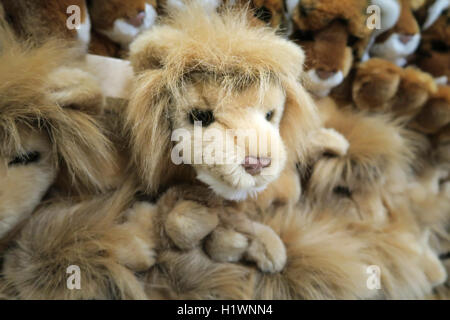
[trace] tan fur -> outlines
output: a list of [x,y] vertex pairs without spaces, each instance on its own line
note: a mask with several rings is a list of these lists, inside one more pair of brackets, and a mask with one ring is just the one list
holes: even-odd
[[[169,298],[174,299],[293,299],[422,298],[446,280],[446,272],[438,257],[448,241],[448,152],[445,122],[435,132],[433,162],[421,167],[423,159],[416,158],[417,147],[423,152],[424,139],[402,128],[403,123],[387,117],[338,108],[331,102],[318,103],[325,128],[319,128],[320,121],[312,102],[297,81],[302,72],[303,54],[299,49],[246,19],[248,12],[227,12],[207,17],[202,10],[194,6],[167,18],[167,23],[141,36],[133,45],[131,59],[137,75],[132,99],[126,111],[126,127],[134,162],[129,168],[140,177],[139,184],[151,198],[160,197],[155,205],[135,201],[136,186],[128,183],[117,192],[86,199],[59,199],[44,204],[25,225],[13,247],[7,251],[0,286],[0,295],[10,298],[119,299]],[[226,166],[173,165],[170,157],[173,145],[169,138],[174,129],[191,129],[187,116],[193,107],[213,110],[218,128],[255,128],[259,135],[267,131],[286,146],[279,155],[272,155],[277,171],[265,181],[268,185],[256,198],[241,202],[229,201],[209,189],[218,181],[202,183],[195,178],[200,170],[208,170],[217,180],[238,190],[243,186],[230,180],[253,181],[242,172],[228,178]],[[45,74],[43,88],[52,93],[43,95],[40,88],[32,93],[50,105],[56,103],[73,118],[82,113],[96,125],[95,116],[102,111],[102,98],[95,89],[95,81],[80,69],[66,82],[59,83],[70,73],[71,69],[59,68]],[[56,120],[39,135],[31,120],[16,124],[16,115],[6,122],[4,154],[17,149],[40,148],[52,150],[42,167],[57,168],[52,161],[72,155],[74,160],[104,162],[109,159],[96,158],[75,148],[86,143],[78,137],[61,152],[57,144],[66,142],[70,135],[51,133]],[[411,99],[421,106],[425,104],[422,93],[430,89],[428,78],[412,69],[404,69],[396,84],[409,93],[411,88],[419,92]],[[102,188],[105,168],[74,163],[65,164],[76,181]],[[65,269],[72,264],[81,266],[82,290],[67,290]],[[368,290],[368,265],[380,266],[382,279],[381,290]],[[86,147],[101,147],[102,133],[78,127],[88,137],[97,136]],[[274,130],[263,120],[267,105],[275,109]],[[421,107],[415,107],[399,114],[416,114]],[[76,86],[83,80],[93,91]],[[9,168],[0,162],[0,174]],[[257,265],[240,264],[244,259]],[[0,210],[2,205],[2,190],[0,186]],[[123,137],[112,137],[123,144]],[[299,203],[301,188],[305,193]],[[393,110],[403,107],[394,103]],[[249,146],[245,152],[256,152]],[[36,200],[25,211],[38,204]],[[133,273],[147,271],[144,276]],[[121,124],[112,123],[113,130]]]
[[[0,21],[0,91],[1,95],[0,102],[0,153],[2,185],[0,193],[2,211],[1,215],[17,215],[18,220],[28,215],[53,182],[61,166],[66,170],[68,183],[73,189],[82,188],[97,190],[106,188],[102,179],[102,163],[112,161],[110,146],[97,121],[93,115],[98,114],[98,103],[102,101],[91,77],[88,73],[75,69],[61,68],[62,64],[73,56],[73,51],[67,48],[68,44],[52,41],[34,50],[28,43],[19,44],[6,25]],[[34,153],[35,162],[29,164],[23,160]],[[21,185],[22,193],[15,189],[14,185]],[[34,183],[40,187],[32,188],[26,186]],[[26,206],[27,212],[22,211]],[[18,195],[11,195],[12,191]],[[1,222],[8,224],[7,220]]]
[[412,127],[421,131],[428,134],[432,134],[436,133],[450,123],[450,85],[444,86],[439,86],[436,93],[432,95],[418,115],[414,118],[414,122],[412,123]]
[[324,153],[311,167],[304,184],[307,184],[307,199],[313,200],[317,197],[316,201],[327,206],[332,198],[345,198],[345,194],[340,194],[338,188],[347,188],[354,196],[362,199],[367,198],[369,193],[376,193],[379,188],[390,188],[394,189],[404,183],[409,171],[409,167],[413,161],[416,144],[409,139],[409,134],[397,123],[382,115],[371,115],[355,112],[350,109],[338,109],[331,99],[327,98],[317,102],[324,120],[325,127],[332,129],[343,135],[348,142],[349,146],[345,153],[340,154],[332,152]]
[[[146,297],[141,284],[133,272],[146,270],[154,264],[156,258],[154,250],[157,244],[156,235],[152,233],[152,227],[155,216],[155,207],[145,203],[137,203],[130,209],[126,210],[131,204],[134,189],[131,184],[127,184],[115,193],[84,200],[80,202],[67,199],[54,200],[50,203],[42,205],[22,230],[13,247],[5,254],[2,274],[4,290],[9,296],[21,299],[145,299]],[[81,290],[67,288],[67,268],[73,265],[80,267]],[[50,236],[53,241],[48,241]]]
[[424,105],[430,96],[435,93],[437,89],[433,79],[430,75],[415,68],[411,67],[402,69],[394,64],[382,59],[374,58],[358,65],[355,78],[353,85],[353,100],[360,109],[369,110],[390,111],[397,115],[410,118],[417,114]]

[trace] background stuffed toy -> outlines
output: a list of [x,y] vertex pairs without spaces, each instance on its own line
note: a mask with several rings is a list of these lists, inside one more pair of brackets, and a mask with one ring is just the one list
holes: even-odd
[[[303,47],[306,53],[306,67],[307,75],[305,84],[308,90],[319,96],[327,96],[333,88],[341,84],[348,75],[353,64],[361,60],[365,54],[374,34],[390,28],[396,23],[400,9],[396,1],[360,1],[354,0],[346,1],[324,0],[300,1],[293,9],[292,18],[294,25],[291,39]],[[380,30],[368,28],[367,23],[369,16],[367,9],[370,4],[375,4],[379,6],[382,14]]]
[[[122,57],[126,55],[130,42],[141,32],[151,27],[155,22],[157,14],[155,10],[157,3],[142,0],[124,1],[87,1],[83,0],[71,1],[34,1],[22,0],[16,1],[2,0],[6,19],[18,36],[22,39],[29,39],[39,45],[51,38],[58,38],[76,41],[84,50],[94,54],[115,57]],[[77,22],[76,15],[80,13],[79,26],[69,27],[69,23],[73,24]],[[72,6],[77,6],[80,12],[71,10]]]
[[[63,39],[76,41],[81,46],[87,49],[90,39],[90,19],[85,0],[64,0],[60,1],[30,0],[2,0],[1,3],[4,8],[6,20],[19,38],[22,40],[31,41],[38,45],[45,43],[49,38],[59,37]],[[80,15],[80,25],[78,29],[67,27],[69,15],[66,10],[72,5],[78,6]]]
[[[437,79],[439,84],[448,84],[450,77],[450,63],[449,48],[450,44],[449,40],[450,34],[450,27],[448,22],[450,13],[448,8],[449,4],[447,0],[447,7],[443,7],[444,11],[434,19],[428,19],[424,25],[422,33],[422,40],[419,49],[414,58],[413,63],[423,70],[433,75]],[[442,3],[444,1],[436,1],[436,4]]]
[[370,49],[370,56],[382,58],[390,61],[400,66],[406,65],[408,61],[408,57],[414,53],[418,47],[421,39],[420,27],[414,15],[415,12],[419,10],[423,6],[425,1],[417,0],[419,1],[402,0],[400,1],[401,9],[399,18],[394,27],[376,37],[375,41]]
[[157,3],[143,0],[119,1],[93,0],[95,1],[87,1],[87,4],[92,23],[91,38],[89,48],[89,52],[94,54],[115,57],[123,57],[127,54],[129,45],[140,32],[150,28],[154,25],[157,15],[156,11]]
[[[109,143],[94,116],[100,112],[102,100],[99,88],[91,75],[75,67],[69,72],[70,67],[60,67],[75,51],[64,49],[63,45],[51,41],[36,50],[25,44],[19,44],[1,20],[1,64],[3,80],[1,86],[2,93],[0,118],[2,142],[1,147],[2,163],[3,189],[0,202],[2,225],[9,228],[30,214],[58,175],[64,174],[59,169],[64,168],[68,183],[75,189],[79,187],[91,190],[101,190],[105,186],[102,173],[103,164],[112,162]],[[9,230],[1,229],[2,237]],[[68,71],[72,77],[64,77]],[[18,188],[23,191],[17,193]]]

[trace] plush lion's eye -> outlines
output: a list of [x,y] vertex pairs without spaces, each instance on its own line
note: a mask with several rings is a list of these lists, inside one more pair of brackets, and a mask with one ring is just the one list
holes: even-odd
[[341,196],[350,198],[352,194],[351,190],[347,187],[343,186],[338,186],[334,188],[333,192],[336,194]]
[[264,6],[263,6],[256,9],[254,14],[257,18],[266,23],[268,23],[270,22],[272,18],[272,14],[269,9]]
[[265,117],[267,121],[271,121],[271,120],[273,117],[274,112],[273,110],[268,112],[267,112]]
[[352,47],[359,39],[356,37],[352,35],[349,35],[348,39],[347,40],[347,45],[348,47]]
[[202,122],[202,126],[208,126],[214,122],[215,120],[213,112],[210,110],[205,110],[193,109],[189,114],[189,120],[193,125],[195,121],[200,121]]
[[27,164],[35,163],[39,161],[41,157],[40,153],[36,151],[32,151],[34,152],[29,152],[25,154],[20,155],[12,159],[8,164],[8,166],[23,165],[29,165]]

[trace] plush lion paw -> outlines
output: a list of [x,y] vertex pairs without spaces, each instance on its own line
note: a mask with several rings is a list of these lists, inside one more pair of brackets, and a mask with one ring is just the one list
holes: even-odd
[[412,127],[424,133],[429,134],[434,134],[443,128],[450,124],[450,85],[441,85],[443,86],[438,86],[437,90],[430,98],[425,105],[413,120]]
[[165,231],[168,236],[179,249],[190,249],[196,246],[209,234],[216,228],[219,222],[219,218],[212,208],[207,207],[194,201],[187,200],[185,201],[179,201],[168,214],[164,224]]
[[170,188],[158,201],[157,205],[162,222],[162,226],[167,237],[174,245],[180,249],[185,250],[191,249],[195,247],[218,226],[219,220],[217,209],[222,207],[222,203],[219,198],[212,193],[212,191],[207,188],[199,186],[181,186]]
[[155,264],[156,260],[157,235],[155,223],[156,211],[156,206],[146,202],[137,202],[132,208],[127,211],[125,215],[126,221],[115,228],[111,233],[115,233],[116,244],[112,246],[118,262],[134,271],[143,271],[147,270]]
[[287,258],[285,246],[277,234],[270,227],[257,222],[252,222],[246,221],[242,226],[235,226],[239,231],[218,226],[205,241],[205,249],[208,255],[214,260],[218,262],[237,262],[244,260],[256,263],[257,267],[263,272],[273,273],[280,272],[286,264]]
[[284,244],[278,235],[268,226],[259,223],[255,223],[255,236],[252,240],[247,250],[245,257],[247,260],[255,262],[261,271],[270,273],[274,273],[282,271],[287,261],[287,253]]
[[249,247],[249,243],[248,239],[245,235],[235,231],[235,230],[219,227],[213,231],[210,236],[206,239],[204,248],[207,253],[214,261],[221,262],[237,262],[243,259],[244,255]]
[[423,265],[423,269],[427,278],[433,287],[442,284],[446,281],[447,277],[447,273],[444,265],[440,259],[438,255],[431,247],[429,243],[429,239],[430,235],[428,229],[423,236],[421,245],[422,245],[421,251],[423,255],[422,261]]
[[[329,153],[341,157],[346,155],[349,148],[349,143],[347,139],[343,135],[332,128],[322,128],[317,131],[311,134],[311,140],[314,148],[324,153]],[[316,150],[313,151],[316,152]]]
[[437,89],[434,80],[431,75],[412,67],[402,68],[386,60],[374,58],[360,64],[357,68],[352,90],[353,101],[358,108],[364,110],[390,112],[397,116],[412,118],[423,108],[429,97],[435,93]]

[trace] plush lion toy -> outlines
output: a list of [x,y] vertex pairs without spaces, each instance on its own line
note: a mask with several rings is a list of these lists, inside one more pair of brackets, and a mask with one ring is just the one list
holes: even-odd
[[[290,24],[287,14],[287,10],[285,2],[281,0],[243,0],[233,1],[227,0],[205,1],[203,0],[198,3],[208,11],[220,11],[223,9],[231,6],[245,8],[247,9],[248,17],[253,23],[261,25],[266,25],[276,29],[278,34],[286,35],[290,30]],[[177,10],[186,6],[189,5],[189,0],[180,0],[174,1],[160,0],[157,4],[157,11],[159,15],[165,15],[173,10]]]
[[[305,157],[308,133],[318,128],[318,118],[312,101],[296,80],[302,71],[303,53],[290,42],[274,36],[271,31],[258,27],[248,27],[246,17],[241,24],[230,12],[222,13],[223,19],[216,17],[209,19],[199,13],[202,18],[195,20],[193,11],[192,15],[178,14],[153,31],[146,33],[134,42],[131,48],[131,62],[138,75],[127,111],[127,121],[131,136],[131,144],[137,168],[141,174],[146,193],[156,194],[179,182],[195,182],[194,177],[210,186],[218,195],[230,200],[241,200],[259,192],[280,176],[287,158],[291,156],[299,160]],[[178,129],[186,129],[193,137],[195,120],[201,122],[204,128],[214,128],[221,131],[236,128],[256,130],[257,135],[269,134],[281,147],[279,153],[274,153],[269,162],[255,164],[261,168],[253,173],[251,166],[243,166],[246,157],[258,157],[258,152],[251,147],[235,164],[229,166],[197,165],[175,165],[170,157],[175,144],[170,141],[172,132]],[[204,41],[210,33],[216,34],[208,41]],[[150,117],[145,116],[149,110],[156,116]],[[300,128],[293,135],[293,127]],[[251,43],[247,39],[260,39]],[[263,170],[268,174],[260,175]],[[261,105],[252,101],[261,101]],[[160,37],[165,39],[162,43]]]
[[[39,45],[46,42],[50,38],[58,37],[63,39],[76,41],[86,48],[88,47],[90,39],[90,20],[88,11],[85,0],[61,0],[56,1],[34,0],[2,0],[1,4],[4,8],[6,20],[18,36],[23,40],[29,40]],[[79,19],[80,25],[76,28],[68,28],[69,13],[67,11],[70,6],[78,6],[80,15]],[[69,22],[76,22],[71,20]]]
[[91,20],[92,28],[89,49],[90,53],[106,56],[117,57],[123,57],[128,51],[129,45],[139,33],[153,26],[157,17],[156,8],[157,6],[156,1],[134,0],[130,1],[114,1],[96,0],[94,1],[87,1],[87,5]]
[[[3,0],[3,4],[7,20],[20,39],[30,40],[39,45],[43,43],[50,38],[58,37],[67,40],[74,40],[91,53],[105,56],[122,57],[127,54],[129,43],[141,32],[151,27],[155,22],[157,15],[155,8],[158,4],[154,1],[137,0],[129,1],[90,1],[82,0],[46,1],[40,0],[36,1],[22,0],[15,1]],[[79,14],[79,20],[75,17]]]
[[[396,1],[364,1],[354,0],[346,1],[324,0],[301,1],[296,5],[291,13],[294,25],[291,39],[303,47],[306,53],[306,67],[307,75],[305,84],[309,90],[318,96],[327,96],[333,88],[341,84],[349,73],[354,62],[358,62],[366,55],[367,49],[376,34],[392,27],[398,19],[400,8]],[[380,8],[380,29],[368,28],[369,13],[368,9],[373,3]]]
[[90,74],[76,67],[61,66],[77,52],[63,47],[67,44],[57,44],[54,40],[37,49],[33,49],[26,44],[19,44],[2,19],[0,21],[0,67],[1,71],[0,126],[1,143],[0,148],[2,182],[0,196],[0,238],[18,223],[28,216],[55,180],[58,173],[64,172],[65,179],[72,189],[102,190],[105,186],[102,173],[103,164],[112,162],[110,145],[102,131],[96,117],[101,111],[103,100],[98,84]]
[[[384,116],[371,117],[363,113],[357,114],[350,110],[343,111],[329,105],[320,105],[326,126],[342,133],[348,140],[347,145],[335,150],[326,149],[312,164],[307,175],[303,175],[304,199],[295,206],[281,205],[259,213],[260,219],[277,233],[286,245],[287,264],[281,273],[263,273],[258,269],[227,263],[248,259],[245,250],[248,240],[239,231],[218,226],[204,242],[203,247],[214,262],[207,258],[198,246],[189,247],[185,245],[183,253],[172,250],[165,251],[160,256],[158,267],[151,270],[148,276],[148,295],[152,297],[198,299],[210,298],[255,299],[290,299],[423,298],[445,280],[446,274],[434,248],[430,245],[429,232],[418,224],[402,190],[409,177],[409,166],[414,157],[407,132],[397,124]],[[202,200],[185,195],[190,192],[185,189],[183,198],[196,201],[179,205],[174,210],[214,210],[215,205],[205,204],[207,197]],[[381,268],[381,290],[370,290],[366,285],[368,268],[375,265]],[[174,195],[166,194],[161,199],[169,207]],[[207,279],[197,276],[204,273]],[[230,261],[224,257],[234,257]]]
[[414,53],[418,47],[421,39],[420,26],[414,15],[424,4],[425,1],[420,1],[401,0],[401,9],[399,18],[394,27],[375,38],[375,42],[370,49],[370,55],[388,60],[400,66],[406,65],[408,61],[408,57]]
[[[279,178],[287,163],[293,166],[307,156],[309,135],[319,128],[318,118],[311,99],[297,81],[302,70],[303,54],[299,48],[286,40],[275,36],[273,30],[251,25],[251,20],[247,19],[247,11],[222,10],[220,14],[213,12],[208,15],[194,6],[173,15],[166,23],[145,34],[135,41],[131,47],[131,62],[137,74],[134,91],[127,109],[127,121],[131,139],[131,148],[144,191],[154,196],[181,183],[207,186],[225,200],[240,201],[256,196]],[[266,248],[273,257],[253,257],[264,270],[278,271],[284,264],[284,258],[262,267],[266,258],[271,260],[283,252],[282,245],[266,227],[255,224],[253,238],[264,243],[258,249]],[[237,143],[233,132],[239,129],[253,131],[258,141],[262,141],[267,136],[273,146]],[[174,164],[173,156],[180,151],[171,140],[172,134],[185,131],[189,135],[183,143],[188,146],[184,149],[181,164]],[[225,164],[207,163],[207,154],[212,146],[222,145],[236,145],[240,153],[236,155],[229,149],[214,150],[215,154],[222,156]],[[216,134],[196,150],[195,123],[201,123],[203,130],[215,130]],[[187,218],[180,215],[169,220],[180,234],[187,232],[182,227]],[[267,247],[269,240],[280,245]],[[147,116],[151,112],[154,116]]]
[[[447,18],[448,14],[442,1],[427,1],[418,11],[418,21],[423,22],[424,26],[420,47],[417,53],[409,57],[413,64],[405,68],[401,68],[390,62],[380,59],[371,59],[355,67],[355,75],[353,81],[351,99],[360,108],[387,112],[391,112],[408,120],[412,120],[411,127],[426,134],[435,134],[449,123],[450,112],[450,88],[447,84],[448,60],[448,36]],[[402,36],[399,32],[393,33],[401,25],[405,25],[406,21],[410,21],[409,25],[417,25],[409,10],[405,13],[403,9],[397,28],[384,34],[390,34],[389,40],[381,46],[392,44],[392,48],[401,46],[393,44]],[[414,51],[405,49],[410,45],[418,35],[414,35],[404,46],[405,51],[410,55]],[[397,59],[405,59],[407,55],[396,54]],[[408,34],[405,30],[402,34]]]

